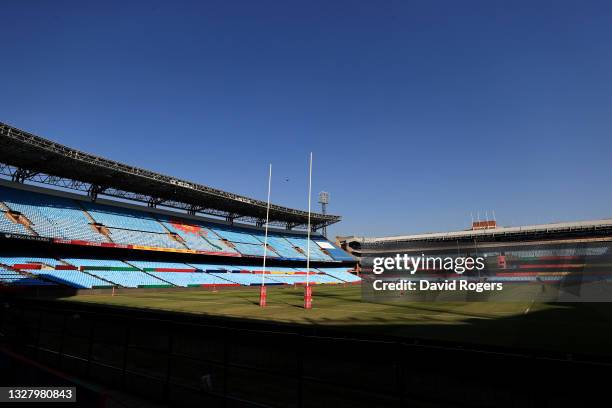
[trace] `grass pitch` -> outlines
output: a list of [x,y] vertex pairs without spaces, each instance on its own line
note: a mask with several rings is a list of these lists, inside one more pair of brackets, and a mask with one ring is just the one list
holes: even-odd
[[507,302],[409,302],[401,301],[382,304],[362,302],[360,287],[316,286],[313,290],[313,310],[302,309],[304,288],[268,287],[268,306],[262,309],[258,305],[259,292],[257,288],[247,288],[238,290],[165,292],[123,293],[115,296],[107,295],[80,295],[59,299],[63,301],[97,303],[123,307],[152,309],[242,319],[271,321],[284,323],[316,325],[346,331],[405,337],[467,342],[471,343],[578,353],[612,354],[612,308],[605,304],[554,304]]

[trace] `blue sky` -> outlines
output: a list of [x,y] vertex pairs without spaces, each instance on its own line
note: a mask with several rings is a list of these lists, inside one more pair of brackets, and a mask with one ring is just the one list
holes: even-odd
[[383,235],[467,228],[472,212],[494,210],[500,224],[509,225],[612,217],[612,3],[604,1],[319,1],[101,2],[9,2],[2,7],[0,120],[88,152],[265,200],[267,163],[274,163],[273,202],[306,209],[307,154],[314,151],[314,193],[324,189],[331,193],[330,212],[343,215],[344,221],[330,230],[331,234]]

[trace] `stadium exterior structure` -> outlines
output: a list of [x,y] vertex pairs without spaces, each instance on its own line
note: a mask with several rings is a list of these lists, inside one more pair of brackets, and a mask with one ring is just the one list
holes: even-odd
[[[21,183],[28,181],[53,185],[59,187],[87,192],[91,199],[95,201],[99,195],[103,195],[145,203],[151,207],[161,206],[184,210],[193,215],[199,213],[221,217],[228,221],[240,220],[261,226],[265,223],[267,202],[231,193],[196,183],[153,172],[86,153],[62,145],[0,122],[0,174],[10,177],[13,181]],[[306,227],[308,220],[308,212],[276,205],[271,205],[269,216],[270,224],[283,226],[287,229]],[[311,213],[311,227],[316,230],[340,221],[340,216]]]
[[[406,254],[410,256],[461,257],[483,257],[486,261],[485,270],[473,276],[480,278],[486,277],[489,281],[534,282],[544,282],[557,283],[571,280],[600,281],[610,280],[609,266],[612,259],[612,219],[559,223],[511,227],[497,227],[494,222],[484,228],[479,228],[474,225],[471,230],[382,237],[338,237],[337,244],[359,260],[364,272],[368,271],[373,259],[379,257],[392,257],[398,254]],[[443,270],[430,269],[421,271],[422,274],[444,278],[448,276]],[[470,276],[470,272],[463,275]]]
[[476,242],[524,241],[535,242],[542,242],[552,240],[582,240],[591,238],[608,240],[612,240],[612,219],[604,219],[600,220],[557,223],[510,227],[500,227],[484,229],[472,229],[461,231],[456,231],[380,237],[346,236],[337,238],[337,242],[344,249],[356,256],[365,256],[406,249],[418,248],[418,244],[429,243],[434,243],[441,248],[451,246],[456,249],[455,243],[466,243],[470,245]]

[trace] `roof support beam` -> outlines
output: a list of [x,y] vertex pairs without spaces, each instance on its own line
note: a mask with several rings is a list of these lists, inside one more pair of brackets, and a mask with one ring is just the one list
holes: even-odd
[[[158,205],[183,210],[187,209],[193,216],[197,212],[221,218],[233,222],[239,218],[241,222],[254,223],[261,217],[267,206],[266,202],[150,171],[82,152],[0,122],[0,174],[10,177],[16,182],[23,183],[27,181],[54,185],[65,188],[86,192],[92,200],[96,200],[100,194],[139,202],[154,206]],[[308,215],[305,211],[272,204],[270,208],[270,225],[288,225],[289,229],[305,227]],[[312,223],[317,224],[319,229],[323,224],[328,225],[340,221],[340,216],[311,213]],[[164,202],[156,201],[150,202],[150,197],[163,198]],[[198,208],[195,212],[189,208]]]
[[196,216],[195,215],[195,214],[203,209],[201,206],[192,205],[188,207],[187,210],[188,215]]
[[101,186],[95,184],[91,184],[88,190],[88,195],[93,203],[97,200],[99,194],[104,192],[105,188]]
[[159,198],[151,197],[148,201],[147,206],[150,208],[157,208],[158,205],[162,204],[165,200]]
[[15,172],[13,173],[12,177],[12,181],[19,183],[23,183],[27,180],[37,175],[38,173],[39,172],[29,170],[22,168],[17,168]]

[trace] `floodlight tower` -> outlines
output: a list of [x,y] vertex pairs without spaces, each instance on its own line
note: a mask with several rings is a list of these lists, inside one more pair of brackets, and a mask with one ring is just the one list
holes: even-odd
[[[318,201],[321,205],[322,210],[322,214],[325,215],[326,214],[327,204],[329,204],[329,193],[324,191],[323,191],[319,193],[319,199]],[[327,228],[325,225],[322,230],[323,235],[327,238]]]

